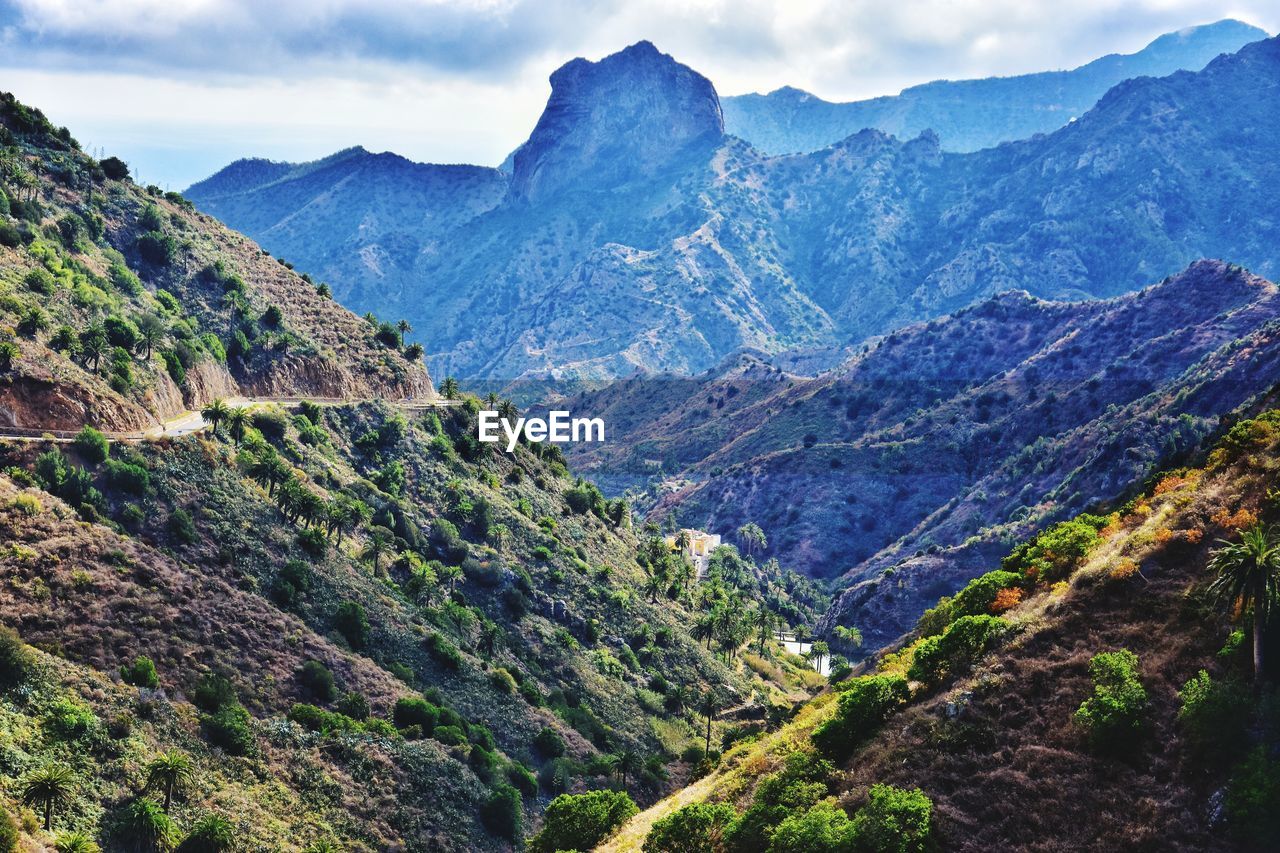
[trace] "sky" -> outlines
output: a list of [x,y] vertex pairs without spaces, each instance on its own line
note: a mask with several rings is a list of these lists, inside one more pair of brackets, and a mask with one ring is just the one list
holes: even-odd
[[1164,32],[1233,17],[1275,33],[1280,30],[1280,3],[1271,0],[806,0],[269,0],[0,0],[0,88],[45,111],[54,123],[67,126],[87,150],[124,157],[140,180],[180,190],[242,156],[307,161],[356,144],[426,162],[496,164],[528,136],[549,94],[549,73],[576,55],[596,59],[644,38],[709,77],[723,96],[796,85],[830,100],[851,100],[896,92],[915,83],[1075,67],[1109,52],[1133,53]]

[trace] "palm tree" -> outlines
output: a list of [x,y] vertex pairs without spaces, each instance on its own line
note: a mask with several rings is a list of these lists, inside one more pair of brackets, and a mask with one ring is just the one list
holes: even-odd
[[65,765],[51,763],[29,774],[23,781],[21,791],[21,799],[24,804],[43,810],[43,825],[46,832],[52,829],[52,819],[55,808],[70,802],[74,793],[75,780],[71,770]]
[[814,661],[814,668],[821,672],[823,660],[829,655],[829,645],[826,641],[818,640],[811,645],[809,653],[810,660]]
[[763,653],[768,636],[774,624],[775,619],[772,613],[765,607],[761,606],[752,614],[751,621],[751,625],[757,632],[757,641],[759,651]]
[[80,334],[79,338],[81,359],[84,366],[93,372],[97,371],[101,359],[108,349],[108,342],[105,330],[101,324],[93,324]]
[[1280,545],[1272,528],[1257,524],[1243,532],[1239,544],[1220,540],[1223,546],[1212,554],[1208,567],[1219,575],[1209,587],[1209,593],[1233,609],[1238,606],[1241,612],[1253,609],[1253,662],[1255,683],[1260,681],[1264,673],[1263,648],[1265,625],[1272,611],[1280,601]]
[[54,844],[54,850],[58,853],[101,853],[101,848],[88,834],[80,832],[68,832],[59,835]]
[[250,422],[250,418],[248,412],[245,408],[239,407],[231,410],[227,416],[229,431],[238,447],[244,437],[247,428]]
[[373,525],[368,530],[368,542],[365,549],[365,555],[373,560],[374,575],[378,576],[380,568],[380,559],[394,541],[394,533],[387,528],[379,525]]
[[767,548],[767,539],[762,529],[755,522],[749,522],[737,529],[737,534],[747,553],[752,555]]
[[218,427],[221,422],[229,416],[231,410],[221,398],[218,398],[205,405],[201,411],[201,416],[213,426],[213,434],[216,436],[218,432]]
[[145,358],[150,358],[155,345],[161,341],[167,333],[167,328],[163,319],[154,314],[144,314],[139,318],[137,323],[141,338],[140,343],[143,348]]
[[412,327],[406,319],[401,319],[396,323],[396,328],[399,334],[400,342],[400,346],[404,346],[405,335],[413,330]]
[[518,409],[514,402],[508,399],[504,399],[497,405],[497,410],[500,418],[513,426],[518,419],[519,415]]
[[836,626],[833,633],[842,646],[847,649],[852,648],[856,649],[861,647],[863,642],[863,638],[859,629],[855,626]]
[[615,756],[615,770],[619,774],[622,786],[625,790],[629,775],[638,774],[643,768],[643,763],[639,755],[631,750],[627,750]]
[[448,375],[442,383],[440,388],[440,392],[443,397],[448,400],[452,400],[457,398],[459,391],[459,386],[456,379]]
[[712,726],[712,720],[719,709],[721,702],[714,690],[710,690],[704,695],[700,704],[701,714],[706,717],[706,744],[704,754],[709,755],[710,749]]
[[174,791],[181,785],[190,781],[194,774],[192,762],[188,756],[176,750],[160,753],[146,765],[146,781],[143,790],[150,792],[158,789],[163,791],[164,795],[163,809],[168,812],[170,808]]

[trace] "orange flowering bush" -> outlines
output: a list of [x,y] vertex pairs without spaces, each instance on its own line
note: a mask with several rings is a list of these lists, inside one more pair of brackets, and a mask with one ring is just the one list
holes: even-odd
[[1016,587],[1010,587],[998,591],[991,605],[990,609],[992,613],[1002,613],[1012,608],[1021,602],[1023,598],[1023,589]]
[[1211,516],[1211,521],[1215,524],[1230,529],[1239,530],[1256,524],[1258,519],[1257,513],[1242,507],[1233,513],[1223,507]]
[[1109,571],[1109,577],[1114,580],[1126,580],[1138,573],[1138,564],[1133,559],[1125,557],[1115,563]]

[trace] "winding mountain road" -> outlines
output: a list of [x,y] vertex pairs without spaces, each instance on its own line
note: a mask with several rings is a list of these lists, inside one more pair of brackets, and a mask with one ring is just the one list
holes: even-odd
[[[313,402],[323,406],[355,405],[363,403],[384,402],[401,409],[415,411],[459,405],[462,401],[442,398],[390,400],[378,398],[333,398],[292,396],[282,397],[227,398],[222,401],[230,408],[245,409],[269,405],[278,405],[288,408],[297,408],[304,402]],[[111,440],[131,442],[151,441],[186,436],[208,429],[211,425],[200,412],[188,410],[144,430],[127,432],[103,431],[104,435]],[[75,431],[18,427],[0,426],[0,439],[20,441],[51,441],[64,443],[74,440]]]

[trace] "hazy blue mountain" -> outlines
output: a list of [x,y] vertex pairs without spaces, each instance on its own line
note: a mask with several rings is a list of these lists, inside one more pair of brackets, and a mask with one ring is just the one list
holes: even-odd
[[293,164],[254,159],[240,160],[188,189],[186,195],[225,222],[239,222],[241,230],[261,236],[261,244],[332,286],[335,297],[348,306],[374,307],[400,295],[421,253],[435,250],[430,236],[445,233],[498,204],[506,193],[507,177],[493,169],[473,166],[419,164],[390,153],[375,154],[356,146],[311,163]]
[[1280,272],[1280,221],[1268,214],[1280,187],[1280,41],[1270,38],[1218,59],[1203,70],[1122,82],[1075,122],[1051,134],[968,154],[946,153],[931,132],[905,142],[871,129],[811,154],[770,157],[719,131],[719,113],[708,81],[645,43],[593,64],[578,59],[554,76],[550,109],[517,159],[514,178],[493,169],[424,166],[359,150],[277,174],[240,165],[190,190],[195,203],[328,281],[353,309],[410,319],[427,349],[433,372],[471,378],[626,376],[637,369],[698,374],[738,349],[834,351],[1007,290],[1020,288],[1046,300],[1109,297],[1140,288],[1203,257],[1231,258],[1272,279]]
[[1221,53],[1231,53],[1250,42],[1268,38],[1266,31],[1232,19],[1164,34],[1135,54],[1110,54],[1072,70],[958,81],[936,81],[902,90],[901,94],[851,102],[831,102],[789,85],[766,94],[749,94],[721,98],[727,131],[769,154],[816,151],[868,127],[905,139],[933,129],[944,150],[966,152],[1053,131],[1087,111],[1111,87],[1124,80],[1142,76],[1165,76],[1179,70],[1199,70]]

